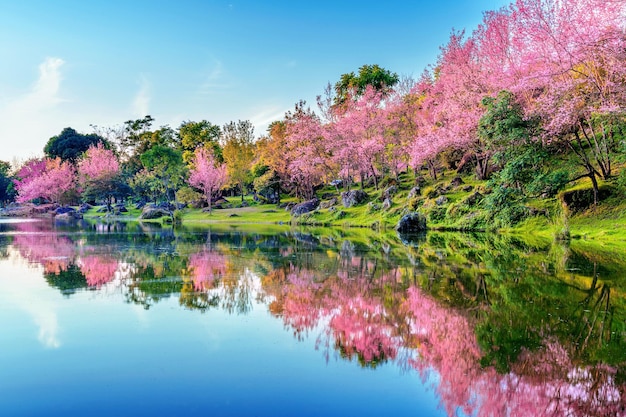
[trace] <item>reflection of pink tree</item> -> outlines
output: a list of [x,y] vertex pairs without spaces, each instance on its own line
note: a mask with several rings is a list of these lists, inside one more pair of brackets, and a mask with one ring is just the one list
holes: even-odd
[[[21,256],[30,262],[42,265],[45,273],[49,273],[58,274],[62,271],[66,270],[73,259],[75,255],[75,251],[74,244],[66,236],[62,236],[55,234],[33,234],[26,233],[14,235],[13,244],[18,250]],[[31,223],[24,223],[19,225],[20,230],[26,231],[36,227]]]
[[417,348],[418,358],[410,362],[424,377],[433,369],[439,376],[437,391],[448,414],[453,416],[460,407],[467,415],[494,416],[619,416],[625,414],[624,387],[618,387],[614,379],[615,370],[607,366],[581,367],[573,363],[567,350],[556,341],[550,341],[537,352],[524,351],[510,373],[502,375],[496,373],[492,368],[482,369],[479,364],[481,354],[470,321],[458,312],[440,305],[417,288],[410,288],[405,306],[412,316],[410,334],[406,338],[406,343]]
[[205,291],[216,287],[216,281],[225,276],[227,269],[226,257],[218,252],[206,250],[201,252],[192,254],[189,258],[189,268],[191,272],[194,289],[196,291]]
[[113,280],[118,267],[118,261],[111,256],[95,255],[86,255],[88,256],[81,257],[79,261],[80,270],[84,275],[89,286],[98,288]]
[[[274,310],[280,313],[286,325],[294,329],[296,335],[300,335],[311,330],[321,323],[328,323],[328,328],[323,334],[327,339],[319,339],[318,343],[323,344],[329,349],[331,345],[339,349],[342,355],[351,358],[355,355],[365,364],[375,363],[380,360],[393,359],[397,356],[398,344],[394,315],[387,312],[380,298],[372,296],[370,283],[363,275],[355,276],[351,279],[336,277],[326,279],[322,282],[314,271],[292,267],[287,275],[276,300],[272,305]],[[280,309],[275,306],[277,302],[281,303]]]
[[393,328],[387,318],[385,310],[379,300],[366,299],[359,296],[347,300],[330,320],[329,326],[332,331],[337,343],[342,349],[344,354],[350,358],[355,352],[367,363],[388,359],[395,359],[397,351],[397,341],[392,338],[391,332]]

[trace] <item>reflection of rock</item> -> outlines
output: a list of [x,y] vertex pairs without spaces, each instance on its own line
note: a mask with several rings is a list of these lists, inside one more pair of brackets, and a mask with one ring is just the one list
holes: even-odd
[[346,258],[354,256],[355,247],[354,243],[348,240],[344,240],[342,243],[341,249],[340,250],[340,254],[342,258]]
[[[426,241],[426,233],[424,232],[408,233],[404,233],[398,232],[398,236],[401,241],[403,245],[411,247],[418,247]],[[418,263],[413,259],[411,259],[412,263],[414,264]]]
[[341,196],[344,207],[348,208],[357,205],[361,204],[367,200],[368,196],[363,190],[353,190],[347,191],[342,193]]
[[426,219],[422,214],[418,213],[408,213],[402,217],[396,226],[396,230],[401,233],[411,233],[422,232],[427,230]]
[[296,231],[293,235],[296,240],[299,241],[309,244],[314,245],[319,245],[320,242],[318,238],[310,234],[301,233]]
[[296,205],[292,208],[291,213],[294,216],[299,216],[310,212],[316,209],[319,205],[320,201],[316,198]]

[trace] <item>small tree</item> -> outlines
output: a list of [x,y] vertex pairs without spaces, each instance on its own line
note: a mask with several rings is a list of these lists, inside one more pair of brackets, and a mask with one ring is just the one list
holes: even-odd
[[226,184],[228,178],[225,164],[217,164],[212,149],[201,147],[195,150],[192,160],[192,167],[190,173],[189,184],[199,189],[203,192],[208,203],[210,214],[212,209],[212,198],[213,194]]
[[110,211],[113,197],[121,197],[129,194],[130,190],[128,186],[121,178],[121,172],[118,160],[114,153],[100,143],[96,146],[93,146],[88,149],[83,158],[78,164],[79,179],[82,187],[83,196],[89,198],[101,198],[105,200]]
[[54,159],[34,160],[28,162],[18,173],[19,179],[15,181],[18,194],[17,202],[25,202],[39,198],[55,203],[60,202],[62,195],[75,187],[75,172],[74,168],[71,164],[64,162],[59,158]]

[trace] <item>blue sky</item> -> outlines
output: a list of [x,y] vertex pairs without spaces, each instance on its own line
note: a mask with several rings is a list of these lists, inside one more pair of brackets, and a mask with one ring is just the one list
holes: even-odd
[[357,70],[363,64],[376,64],[402,75],[419,76],[428,65],[435,63],[440,46],[446,43],[452,28],[472,31],[481,20],[483,11],[497,9],[510,2],[502,0],[379,1],[184,1],[18,1],[0,0],[0,160],[21,160],[41,154],[46,141],[67,126],[90,133],[90,125],[111,126],[149,114],[155,118],[157,126],[168,124],[176,129],[183,120],[207,120],[220,125],[232,120],[249,119],[255,124],[257,136],[261,135],[269,122],[278,119],[301,98],[312,104],[328,82],[335,83],[343,73]]

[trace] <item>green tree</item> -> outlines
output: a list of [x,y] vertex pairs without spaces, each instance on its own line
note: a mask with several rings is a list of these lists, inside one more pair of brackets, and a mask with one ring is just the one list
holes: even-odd
[[394,85],[398,83],[399,77],[397,74],[383,68],[376,64],[372,65],[364,65],[360,67],[357,75],[353,72],[342,74],[339,81],[334,86],[335,94],[335,105],[341,105],[347,100],[350,95],[354,95],[359,96],[364,93],[367,86],[372,86],[375,90],[385,94],[389,93]]
[[157,191],[165,195],[166,200],[175,199],[175,189],[182,184],[185,173],[185,168],[182,157],[182,151],[158,144],[149,149],[140,156],[141,162],[147,171],[152,173],[159,181],[153,182],[154,186],[159,187]]
[[78,160],[89,147],[102,143],[106,148],[110,148],[111,144],[101,136],[94,134],[81,134],[69,127],[64,129],[60,134],[49,139],[44,148],[44,152],[49,158],[53,159],[59,157],[63,161],[67,161],[74,163]]
[[196,149],[203,146],[212,148],[213,154],[218,162],[223,162],[222,154],[222,150],[219,144],[219,140],[221,132],[220,127],[206,120],[199,121],[201,122],[187,121],[183,122],[178,129],[178,133],[180,140],[180,147],[183,153],[183,159],[186,163],[190,162]]
[[12,201],[16,195],[13,184],[13,178],[10,173],[11,169],[11,164],[4,161],[0,161],[0,205],[1,205],[8,201]]
[[254,128],[249,120],[243,121],[239,120],[238,122],[230,122],[223,127],[222,135],[223,149],[222,154],[227,167],[228,176],[231,184],[238,186],[241,192],[241,198],[243,203],[244,195],[245,185],[252,180],[250,169],[254,160]]

